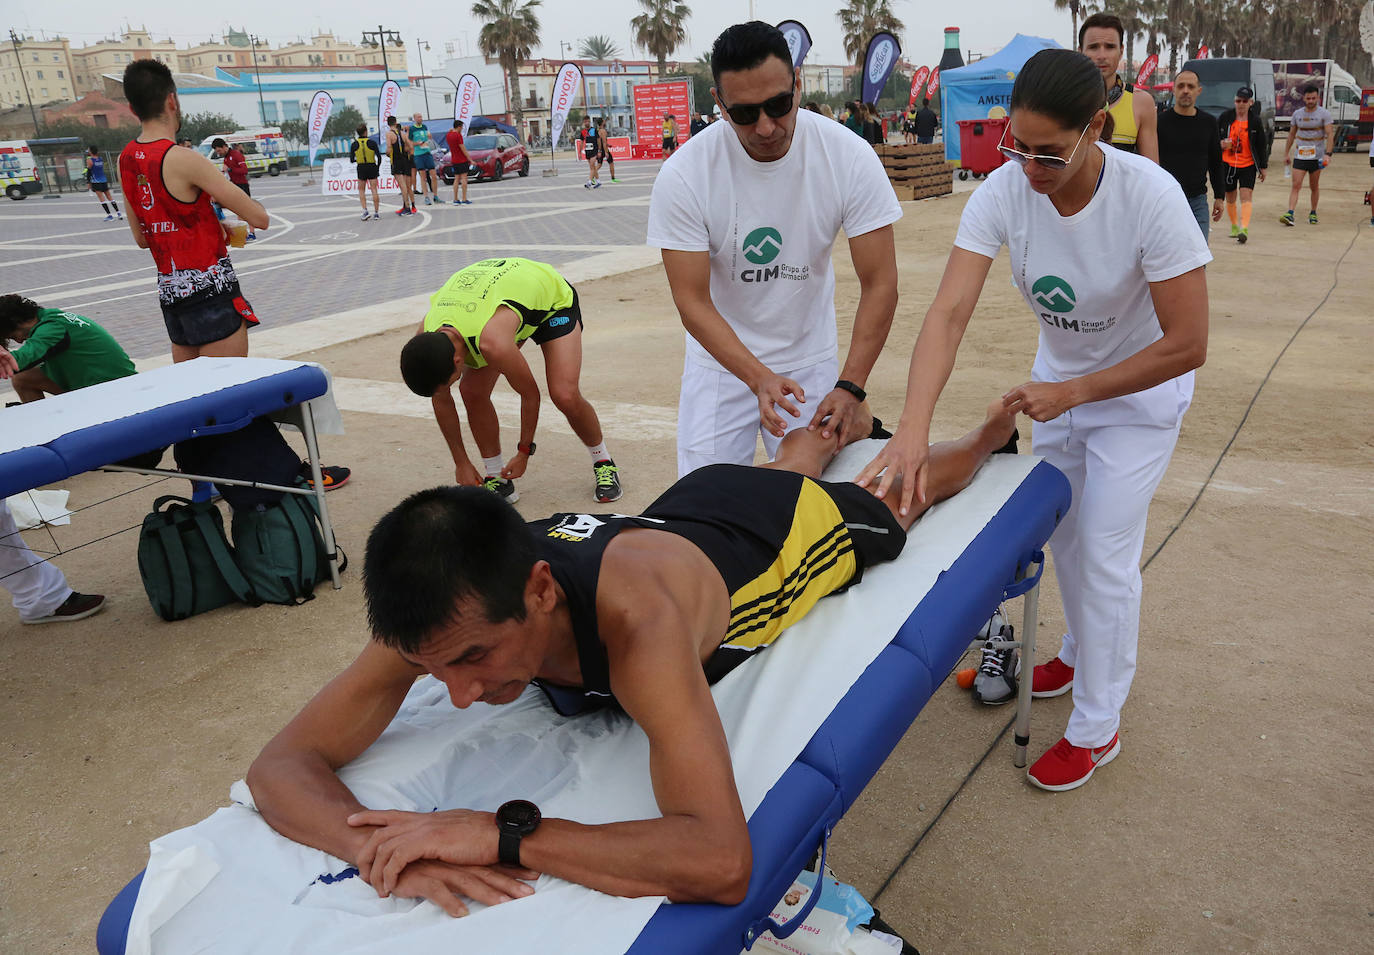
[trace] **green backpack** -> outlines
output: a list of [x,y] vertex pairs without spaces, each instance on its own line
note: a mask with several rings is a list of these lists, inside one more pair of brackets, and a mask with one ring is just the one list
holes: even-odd
[[166,621],[180,620],[237,601],[256,605],[261,602],[236,563],[226,538],[220,512],[211,502],[194,502],[172,495],[157,498],[153,510],[143,521],[137,552],[139,569],[147,595],[154,610]]
[[233,510],[231,531],[239,565],[260,601],[281,604],[298,604],[312,599],[315,586],[329,576],[328,559],[318,521],[318,511],[313,498],[284,493],[279,501]]

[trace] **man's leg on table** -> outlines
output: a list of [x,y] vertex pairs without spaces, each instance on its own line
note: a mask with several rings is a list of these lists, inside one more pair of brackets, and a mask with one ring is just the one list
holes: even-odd
[[[786,433],[790,433],[798,428],[807,428],[820,402],[832,390],[839,375],[839,358],[830,358],[807,367],[783,373],[797,382],[805,396],[804,402],[793,399],[793,403],[801,413],[796,419],[784,411],[778,410],[786,426]],[[765,452],[769,460],[775,459],[782,439],[760,429]],[[859,437],[868,437],[866,432]]]

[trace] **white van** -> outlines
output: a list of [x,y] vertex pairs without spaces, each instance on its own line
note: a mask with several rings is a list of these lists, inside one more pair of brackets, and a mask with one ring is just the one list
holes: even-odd
[[207,136],[197,148],[203,154],[218,166],[222,167],[222,160],[214,154],[211,145],[215,139],[222,138],[231,146],[238,148],[243,155],[250,177],[258,177],[264,174],[276,176],[288,169],[288,158],[285,141],[278,127],[261,127],[229,133],[218,133]]
[[20,200],[42,191],[42,184],[37,174],[36,163],[26,140],[0,141],[0,187],[11,200]]

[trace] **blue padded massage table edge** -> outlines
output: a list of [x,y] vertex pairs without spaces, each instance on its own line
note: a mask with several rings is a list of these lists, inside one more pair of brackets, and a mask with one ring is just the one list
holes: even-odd
[[0,499],[62,480],[69,474],[65,463],[59,455],[46,446],[28,446],[0,454]]
[[323,395],[328,389],[328,378],[321,368],[310,364],[280,372],[62,435],[45,445],[64,461],[68,476],[85,472],[173,443],[204,435],[230,432],[246,426],[251,420]]
[[[844,815],[967,648],[973,633],[990,617],[1008,586],[1044,545],[1071,503],[1068,480],[1050,465],[1040,462],[918,605],[891,642],[857,680],[779,781],[771,788],[749,821],[754,863],[748,895],[740,905],[665,904],[659,908],[629,951],[630,955],[667,955],[738,954],[746,927],[769,913],[819,846],[822,835]],[[103,913],[97,933],[99,955],[124,955],[129,923],[144,872],[140,873],[121,890]]]

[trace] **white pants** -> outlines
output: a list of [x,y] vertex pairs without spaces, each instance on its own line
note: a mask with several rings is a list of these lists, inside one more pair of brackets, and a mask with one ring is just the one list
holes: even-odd
[[[757,440],[761,434],[768,459],[772,460],[782,439],[762,430],[757,399],[747,385],[729,372],[706,367],[687,359],[684,365],[678,415],[678,477],[697,469],[714,463],[753,464]],[[806,397],[806,403],[792,401],[802,413],[797,419],[779,410],[788,431],[807,426],[823,398],[833,389],[839,371],[838,358],[833,358],[784,374],[800,385]]]
[[20,535],[7,504],[0,498],[0,582],[11,593],[14,605],[23,620],[32,620],[49,615],[64,603],[72,593],[61,571],[50,563],[39,559],[27,546]]
[[1075,670],[1072,690],[1074,707],[1064,735],[1073,746],[1103,746],[1115,734],[1136,667],[1141,595],[1140,562],[1150,501],[1169,463],[1178,436],[1182,413],[1172,426],[1119,424],[1075,428],[1072,411],[1050,422],[1033,424],[1032,449],[1066,474],[1072,488],[1072,505],[1050,540],[1067,626],[1058,658]]

